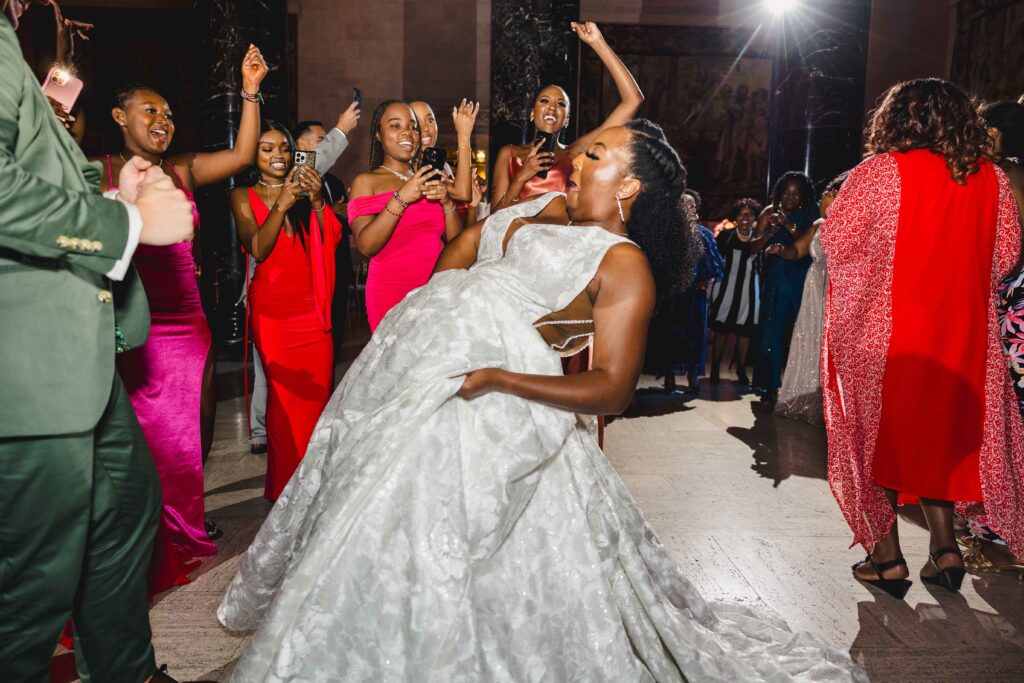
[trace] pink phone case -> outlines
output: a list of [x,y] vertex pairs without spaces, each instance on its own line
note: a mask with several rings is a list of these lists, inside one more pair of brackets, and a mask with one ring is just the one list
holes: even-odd
[[71,111],[84,86],[83,82],[78,78],[64,70],[54,66],[47,75],[42,87],[43,93],[62,104],[67,111]]

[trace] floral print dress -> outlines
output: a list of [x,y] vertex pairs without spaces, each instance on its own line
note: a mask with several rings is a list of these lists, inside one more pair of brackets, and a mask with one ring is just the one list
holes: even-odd
[[1000,321],[1000,331],[1014,389],[1022,415],[1024,415],[1024,270],[1011,275],[1002,282],[998,291],[998,305]]

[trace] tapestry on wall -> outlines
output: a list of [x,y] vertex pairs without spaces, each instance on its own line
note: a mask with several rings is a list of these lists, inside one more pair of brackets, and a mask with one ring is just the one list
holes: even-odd
[[952,79],[963,87],[988,101],[1016,100],[1024,94],[1024,0],[962,0],[957,6],[957,30],[952,68]]
[[[767,170],[769,98],[772,61],[764,41],[751,40],[752,31],[745,29],[604,25],[601,31],[636,78],[647,99],[638,114],[659,123],[682,158],[689,175],[688,184],[699,191],[704,198],[703,215],[710,218],[723,218],[734,200],[748,195],[763,200]],[[613,81],[592,51],[584,51],[580,67],[579,128],[581,132],[595,128],[619,102]]]

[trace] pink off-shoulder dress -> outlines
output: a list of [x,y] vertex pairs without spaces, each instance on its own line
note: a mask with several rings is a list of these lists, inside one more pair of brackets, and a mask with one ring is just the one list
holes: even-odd
[[[426,284],[443,249],[442,237],[446,228],[443,210],[438,202],[420,198],[406,209],[385,246],[371,258],[366,284],[366,308],[371,333],[375,330],[389,310],[399,303],[409,292]],[[350,224],[360,216],[381,214],[392,197],[392,191],[352,199],[348,204],[348,215]]]

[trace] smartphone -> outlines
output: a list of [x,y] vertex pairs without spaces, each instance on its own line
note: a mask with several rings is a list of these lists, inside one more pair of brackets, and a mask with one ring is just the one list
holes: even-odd
[[[554,153],[557,143],[556,136],[550,133],[541,131],[537,131],[533,143],[535,147],[539,142],[543,142],[537,153]],[[537,178],[547,179],[547,169],[537,173]]]
[[354,87],[352,91],[352,100],[360,107],[362,106],[363,94],[360,88]]
[[70,113],[83,89],[84,85],[81,80],[65,70],[55,66],[48,73],[42,87],[43,94],[52,98],[58,102]]
[[443,178],[447,156],[446,151],[442,148],[436,147],[432,147],[423,151],[422,158],[422,165],[434,168],[438,172],[431,175],[428,180]]
[[[292,177],[294,178],[297,173],[299,168],[304,166],[315,170],[316,152],[314,151],[295,151],[293,158],[293,166],[295,167],[295,171]],[[300,193],[300,196],[309,196],[309,192]]]

